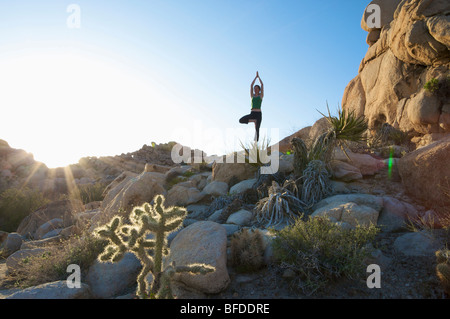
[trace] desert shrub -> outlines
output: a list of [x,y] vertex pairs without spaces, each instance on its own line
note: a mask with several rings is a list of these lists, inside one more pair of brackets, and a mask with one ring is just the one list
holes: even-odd
[[352,230],[345,230],[338,225],[325,218],[311,218],[306,221],[299,217],[293,225],[276,232],[276,236],[273,242],[274,258],[280,263],[281,267],[293,270],[298,276],[291,282],[292,287],[301,289],[304,293],[311,294],[323,288],[328,284],[340,277],[354,278],[358,274],[365,274],[364,263],[370,252],[366,245],[373,240],[378,231],[375,226],[365,227],[358,227]]
[[237,271],[245,273],[256,271],[264,267],[264,241],[261,232],[258,230],[253,230],[245,229],[234,235],[231,240],[231,263]]
[[46,251],[42,256],[38,257],[28,258],[22,261],[22,266],[20,272],[11,275],[18,287],[25,288],[55,281],[64,280],[68,278],[67,267],[72,264],[80,266],[82,276],[86,274],[89,268],[97,258],[98,254],[102,251],[106,244],[105,240],[98,239],[89,234],[85,234],[82,236],[73,236],[67,240],[50,244],[45,247]]
[[167,190],[169,190],[179,183],[184,182],[188,180],[189,179],[183,176],[177,176],[168,180],[166,184]]
[[431,93],[435,93],[439,88],[439,81],[437,78],[433,78],[424,84],[424,89],[430,92]]
[[367,145],[371,148],[378,148],[386,146],[397,145],[402,145],[409,142],[409,138],[407,133],[395,128],[387,123],[385,123],[375,132],[374,136],[371,136],[367,141]]
[[326,197],[331,193],[332,189],[330,181],[330,175],[324,162],[319,160],[315,160],[310,162],[304,171],[301,178],[302,182],[302,190],[301,197],[302,201],[306,203],[310,207]]
[[49,203],[49,200],[38,190],[27,188],[10,188],[1,193],[0,198],[0,229],[4,231],[11,232],[16,230],[22,220],[32,212]]
[[264,224],[267,226],[276,225],[293,218],[298,217],[306,206],[304,202],[299,199],[290,191],[284,185],[280,186],[277,182],[273,181],[271,186],[268,190],[268,197],[262,199],[257,203],[255,208],[257,220],[260,224]]
[[436,273],[446,293],[450,295],[450,250],[446,249],[445,250],[441,250],[436,252],[437,265],[436,268]]

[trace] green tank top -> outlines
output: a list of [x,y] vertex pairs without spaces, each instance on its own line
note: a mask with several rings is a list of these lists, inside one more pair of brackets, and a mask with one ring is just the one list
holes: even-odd
[[256,96],[252,98],[252,109],[259,109],[260,111],[262,103],[262,99],[261,96]]

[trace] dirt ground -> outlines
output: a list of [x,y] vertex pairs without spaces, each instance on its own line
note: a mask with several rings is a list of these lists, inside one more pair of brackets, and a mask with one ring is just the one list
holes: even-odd
[[292,280],[283,278],[284,270],[274,265],[253,274],[239,274],[230,269],[232,282],[226,291],[214,297],[222,299],[446,299],[450,297],[445,294],[435,273],[436,262],[434,256],[426,257],[406,257],[400,254],[392,253],[391,245],[400,234],[379,234],[376,247],[382,251],[385,262],[381,266],[381,289],[368,289],[366,281],[370,274],[362,273],[360,278],[354,279],[344,278],[311,296],[305,294],[291,286]]

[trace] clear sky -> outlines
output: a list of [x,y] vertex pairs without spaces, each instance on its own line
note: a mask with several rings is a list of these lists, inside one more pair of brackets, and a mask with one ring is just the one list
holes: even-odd
[[[320,116],[317,110],[325,112],[327,100],[332,110],[336,110],[348,82],[357,75],[359,65],[367,50],[366,33],[360,26],[362,14],[369,1],[353,0],[339,1],[333,0],[311,1],[195,0],[127,1],[101,0],[11,0],[0,2],[0,139],[6,140],[12,147],[24,149],[34,154],[35,159],[54,167],[75,163],[83,156],[117,155],[138,150],[145,144],[175,141],[188,146],[201,149],[210,155],[239,150],[239,142],[253,139],[253,126],[240,125],[238,119],[250,112],[250,84],[258,70],[265,86],[262,128],[266,128],[271,142],[285,137],[306,126],[312,125]],[[67,21],[76,11],[66,12],[70,3],[80,7],[80,28],[69,28]]]

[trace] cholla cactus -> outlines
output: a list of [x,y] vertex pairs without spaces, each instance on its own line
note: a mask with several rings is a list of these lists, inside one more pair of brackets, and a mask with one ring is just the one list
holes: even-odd
[[[137,278],[137,294],[140,298],[144,298],[148,296],[146,276],[151,272],[154,278],[150,289],[150,295],[159,298],[173,298],[170,281],[175,273],[188,272],[195,274],[205,274],[216,270],[211,266],[198,264],[186,266],[177,266],[173,263],[163,270],[163,257],[169,255],[169,249],[167,245],[167,236],[180,227],[187,213],[186,209],[179,207],[174,207],[164,208],[164,204],[165,198],[161,195],[157,195],[154,200],[155,204],[153,205],[146,203],[142,206],[134,208],[129,218],[131,224],[125,224],[123,219],[118,216],[113,217],[110,223],[102,227],[96,229],[94,232],[98,237],[109,240],[109,244],[105,248],[103,253],[99,255],[98,260],[101,262],[117,262],[121,260],[126,252],[132,252],[137,256],[143,266],[142,270]],[[155,234],[154,239],[147,239],[150,233]]]
[[442,283],[447,294],[450,294],[450,250],[442,250],[436,252],[437,262],[438,264],[436,268],[437,275],[440,280]]

